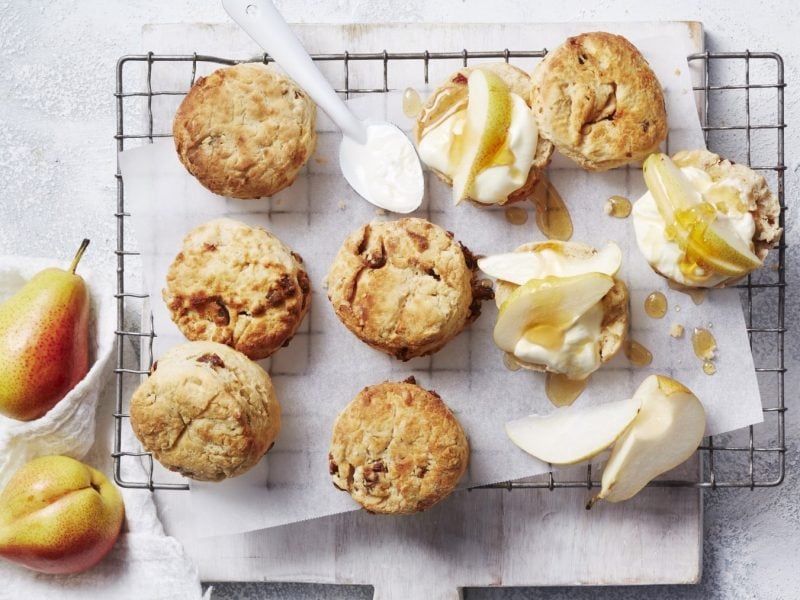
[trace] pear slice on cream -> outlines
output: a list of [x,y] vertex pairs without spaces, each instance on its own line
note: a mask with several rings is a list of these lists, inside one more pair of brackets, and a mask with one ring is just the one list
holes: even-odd
[[693,454],[702,440],[706,422],[704,408],[696,396],[682,384],[668,377],[660,375],[650,375],[637,390],[633,398],[641,400],[641,410],[627,430],[617,440],[602,475],[602,487],[600,493],[589,503],[588,508],[599,499],[616,502],[631,498],[647,485],[651,480],[681,464]]
[[621,265],[622,253],[618,245],[610,241],[600,250],[588,257],[572,257],[558,251],[558,246],[552,246],[552,242],[540,250],[521,252],[512,252],[488,256],[478,260],[478,266],[483,272],[491,277],[519,285],[523,285],[532,279],[540,279],[548,275],[556,275],[560,277],[570,277],[586,273],[595,272],[613,276],[617,273]]
[[506,423],[505,430],[510,439],[524,451],[543,461],[556,465],[569,465],[581,462],[596,456],[613,444],[635,419],[640,409],[642,399],[632,398],[624,400],[610,402],[595,406],[582,408],[571,406],[558,409],[547,415],[533,415]]
[[565,332],[585,313],[604,297],[614,285],[614,279],[606,274],[594,272],[566,278],[551,276],[540,279],[533,279],[515,289],[501,305],[493,334],[495,342],[500,349],[513,354],[517,342],[523,337],[530,342],[549,348],[557,348],[561,346]]
[[456,158],[457,167],[453,177],[453,197],[456,204],[469,197],[472,191],[476,177],[480,171],[491,164],[495,156],[504,147],[510,126],[513,105],[509,88],[497,74],[487,70],[476,69],[470,73],[468,80],[468,102],[463,133],[454,140],[451,149],[451,156]]

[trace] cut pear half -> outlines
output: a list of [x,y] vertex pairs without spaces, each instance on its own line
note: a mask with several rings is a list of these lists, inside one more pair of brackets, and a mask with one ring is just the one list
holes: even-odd
[[709,269],[726,276],[741,276],[761,266],[761,261],[753,252],[748,241],[742,240],[730,227],[726,221],[717,220],[715,207],[704,201],[678,166],[666,154],[656,153],[648,156],[643,165],[643,175],[647,186],[665,223],[668,237],[675,240],[686,254],[689,263],[698,262]]
[[645,379],[633,396],[641,402],[641,409],[629,427],[617,440],[603,472],[601,492],[590,502],[587,508],[600,498],[615,503],[631,498],[647,485],[651,480],[681,464],[693,454],[702,440],[706,423],[704,408],[696,396],[679,382],[662,375],[652,375]]
[[462,135],[454,141],[454,147],[450,151],[458,158],[456,170],[453,177],[453,197],[456,204],[469,197],[473,190],[475,179],[480,171],[491,164],[494,157],[504,146],[510,125],[513,105],[509,89],[503,80],[493,72],[476,69],[470,73],[468,80],[468,102],[466,112],[466,121]]
[[613,277],[621,267],[622,253],[617,243],[609,242],[602,249],[587,257],[571,257],[550,248],[533,251],[507,253],[489,256],[479,259],[478,266],[486,274],[497,279],[519,285],[523,285],[532,279],[540,279],[550,275],[557,275],[561,277],[570,277],[596,271]]
[[550,414],[541,416],[533,415],[506,423],[505,430],[510,439],[524,451],[541,460],[556,465],[570,465],[587,460],[599,454],[612,445],[634,420],[640,409],[641,401],[638,397],[590,407],[578,408],[571,406],[558,409]]

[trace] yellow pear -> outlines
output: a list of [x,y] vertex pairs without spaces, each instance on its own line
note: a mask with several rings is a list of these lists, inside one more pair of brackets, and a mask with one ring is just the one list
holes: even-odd
[[119,535],[124,517],[124,504],[118,489],[100,472],[74,459],[63,456],[45,456],[31,461],[14,474],[0,495],[0,557],[37,571],[54,574],[77,573],[88,569],[97,563],[110,551]]
[[74,272],[90,240],[84,240],[69,269],[49,268],[38,273],[0,307],[0,414],[26,422],[41,417],[60,401],[87,373],[89,366],[89,295],[83,279]]

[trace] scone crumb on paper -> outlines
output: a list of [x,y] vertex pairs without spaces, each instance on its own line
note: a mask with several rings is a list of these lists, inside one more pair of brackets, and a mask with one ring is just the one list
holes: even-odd
[[675,323],[670,328],[669,334],[674,338],[678,339],[683,337],[684,333],[684,328],[681,324]]
[[341,211],[345,210],[347,206],[345,202],[340,200],[337,204],[337,209]]

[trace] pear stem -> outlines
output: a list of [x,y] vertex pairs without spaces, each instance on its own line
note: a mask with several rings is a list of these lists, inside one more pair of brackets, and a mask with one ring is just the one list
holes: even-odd
[[586,510],[590,510],[599,499],[599,496],[595,496],[589,500],[585,506]]
[[76,270],[77,266],[90,242],[90,239],[83,239],[83,240],[76,254],[73,259],[71,264],[68,271],[74,274]]

